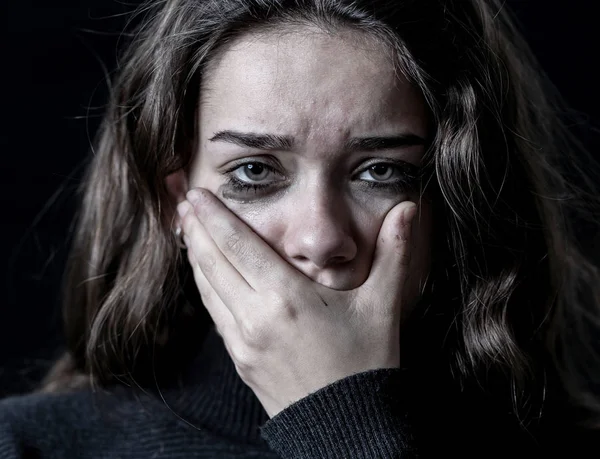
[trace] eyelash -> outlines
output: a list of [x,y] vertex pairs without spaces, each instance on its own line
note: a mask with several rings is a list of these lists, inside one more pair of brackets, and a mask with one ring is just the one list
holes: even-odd
[[[403,162],[394,162],[389,160],[381,162],[369,164],[368,168],[360,170],[361,174],[369,168],[376,165],[385,165],[399,169],[404,177],[394,182],[382,182],[362,180],[364,186],[370,189],[378,189],[398,193],[405,192],[415,188],[416,184],[420,178],[419,167]],[[266,163],[258,161],[249,161],[249,162],[238,164],[233,168],[225,172],[227,179],[227,185],[237,192],[247,193],[253,191],[255,194],[268,189],[274,185],[268,183],[264,184],[258,184],[248,183],[238,179],[233,173],[235,171],[250,164],[257,164],[271,172],[278,172],[274,167]]]

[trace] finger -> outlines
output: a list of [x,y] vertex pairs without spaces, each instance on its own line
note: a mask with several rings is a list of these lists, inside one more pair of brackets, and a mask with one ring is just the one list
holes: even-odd
[[404,201],[390,210],[386,216],[379,233],[371,270],[365,283],[360,287],[367,295],[371,295],[375,292],[380,292],[386,296],[387,301],[395,299],[399,301],[401,297],[401,292],[408,274],[411,254],[411,228],[417,208],[416,204],[410,201]]
[[178,205],[178,211],[182,217],[182,227],[187,239],[188,252],[192,252],[198,267],[211,287],[236,320],[240,319],[238,311],[242,306],[242,299],[248,299],[254,292],[243,277],[222,253],[196,216],[191,203],[184,201]]
[[231,331],[235,329],[236,321],[232,314],[225,304],[223,303],[202,272],[192,251],[188,249],[188,259],[192,268],[194,278],[200,292],[203,304],[209,313],[214,323],[217,330],[222,337],[228,336]]
[[188,191],[188,200],[194,205],[194,209],[198,218],[221,251],[233,266],[254,290],[270,290],[276,287],[280,288],[284,283],[288,283],[298,275],[267,243],[233,213],[218,199],[207,190],[199,188]]

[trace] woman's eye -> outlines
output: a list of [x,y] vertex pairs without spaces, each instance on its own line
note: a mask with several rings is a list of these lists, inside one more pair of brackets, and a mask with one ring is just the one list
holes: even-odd
[[242,194],[252,192],[256,193],[261,192],[265,192],[274,188],[283,183],[285,179],[281,173],[273,166],[262,162],[253,161],[244,163],[232,168],[225,173],[227,180],[227,185],[235,192]]
[[397,168],[393,165],[384,163],[374,164],[375,165],[370,166],[359,175],[359,179],[370,181],[387,181],[394,177],[398,172]]
[[239,179],[246,182],[258,182],[266,179],[273,170],[273,169],[266,165],[261,163],[254,162],[252,163],[247,163],[240,166],[233,171],[235,176]]
[[397,181],[403,179],[407,179],[405,171],[402,171],[400,166],[388,163],[377,163],[369,166],[358,174],[358,179],[370,182],[384,182]]
[[397,193],[404,193],[416,188],[419,180],[419,167],[403,161],[398,161],[397,163],[387,162],[372,163],[360,172],[356,177],[368,190],[377,189],[381,191]]

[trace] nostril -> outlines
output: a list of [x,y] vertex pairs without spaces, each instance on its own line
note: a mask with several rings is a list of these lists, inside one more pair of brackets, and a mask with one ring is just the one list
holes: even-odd
[[329,259],[327,264],[332,265],[343,263],[347,261],[346,257],[342,256],[336,256]]

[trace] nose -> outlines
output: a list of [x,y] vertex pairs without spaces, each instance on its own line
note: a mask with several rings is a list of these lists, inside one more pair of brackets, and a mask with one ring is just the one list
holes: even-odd
[[350,261],[357,255],[357,245],[352,233],[352,224],[350,212],[343,200],[332,196],[327,196],[321,193],[316,193],[312,196],[305,196],[297,202],[289,217],[284,238],[283,248],[289,258],[296,266],[308,275],[315,274],[315,270]]

